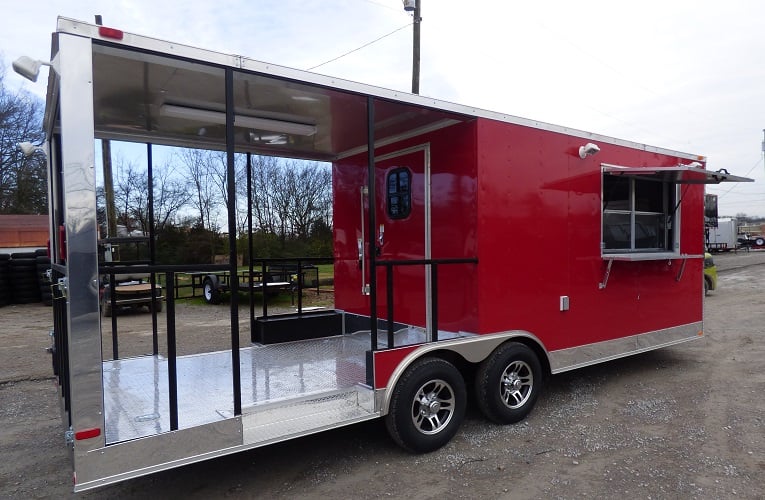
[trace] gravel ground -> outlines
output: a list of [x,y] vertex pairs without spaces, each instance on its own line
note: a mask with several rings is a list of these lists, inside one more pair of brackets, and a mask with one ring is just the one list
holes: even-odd
[[[440,450],[426,455],[410,455],[397,448],[388,437],[381,422],[375,421],[155,474],[82,494],[71,494],[71,469],[63,438],[49,358],[43,351],[49,342],[50,309],[38,305],[10,306],[0,309],[0,450],[0,498],[135,498],[158,497],[211,498],[225,497],[310,498],[647,498],[762,498],[765,485],[765,376],[763,372],[765,306],[765,251],[715,256],[720,272],[719,288],[705,299],[705,337],[698,341],[553,376],[528,420],[513,426],[489,425],[472,406],[456,439]],[[225,322],[226,307],[189,306],[181,312],[190,321],[220,314]],[[145,351],[151,336],[127,335],[120,356]],[[148,314],[119,317],[122,325],[147,321]],[[195,350],[194,330],[182,337],[191,352]],[[249,336],[245,320],[243,338]]]

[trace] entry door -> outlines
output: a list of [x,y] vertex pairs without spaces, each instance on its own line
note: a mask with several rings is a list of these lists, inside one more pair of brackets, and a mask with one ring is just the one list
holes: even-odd
[[[405,261],[429,259],[431,255],[430,248],[430,156],[427,144],[375,157],[376,227],[369,230],[370,251],[375,251],[378,261]],[[401,265],[393,267],[393,296],[395,321],[428,328],[430,306],[429,267],[422,265]],[[387,318],[386,268],[377,267],[377,291],[378,317]],[[367,277],[371,270],[367,267]]]

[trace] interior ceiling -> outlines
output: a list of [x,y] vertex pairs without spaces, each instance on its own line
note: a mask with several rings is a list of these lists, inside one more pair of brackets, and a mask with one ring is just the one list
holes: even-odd
[[[106,46],[94,45],[93,63],[94,73],[95,126],[98,137],[150,142],[158,144],[225,150],[225,126],[222,120],[225,109],[225,73],[224,68]],[[235,126],[236,151],[309,159],[330,160],[347,153],[366,149],[367,139],[366,95],[281,79],[237,70],[234,77],[234,106],[236,115],[263,119],[255,125]],[[415,135],[425,128],[443,126],[466,118],[455,114],[411,104],[375,99],[375,142]],[[170,116],[167,106],[191,110],[192,116]]]

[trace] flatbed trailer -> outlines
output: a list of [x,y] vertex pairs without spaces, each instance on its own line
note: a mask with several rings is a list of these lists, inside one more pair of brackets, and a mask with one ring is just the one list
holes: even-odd
[[[382,416],[394,441],[413,452],[429,452],[446,444],[458,430],[471,394],[485,417],[502,425],[519,421],[530,413],[548,375],[700,338],[703,334],[703,184],[747,180],[722,171],[707,171],[703,157],[315,74],[132,34],[61,17],[53,37],[45,122],[48,144],[53,279],[55,283],[53,350],[65,433],[72,456],[76,491],[86,489]],[[282,315],[249,312],[252,343],[240,342],[239,280],[231,280],[229,339],[225,349],[182,356],[177,353],[176,275],[180,273],[238,274],[236,205],[228,204],[229,263],[221,264],[160,263],[152,252],[145,265],[127,267],[98,261],[95,140],[131,141],[147,147],[149,182],[153,145],[220,150],[226,153],[229,200],[236,200],[235,155],[246,159],[249,189],[253,154],[332,162],[335,309]],[[152,313],[154,352],[137,358],[106,357],[104,338],[110,327],[100,316],[97,276],[131,271],[164,277],[166,308]],[[160,353],[156,340],[158,323],[164,323],[167,348]],[[541,225],[560,238],[554,246],[536,229]],[[19,71],[30,76],[36,67],[20,61]],[[111,337],[117,339],[117,318],[111,318]],[[251,222],[245,237],[252,244]]]
[[[184,273],[191,279],[192,296],[196,296],[196,291],[200,289],[202,298],[208,303],[218,305],[221,301],[221,295],[231,291],[231,274],[225,271],[215,273],[195,272]],[[264,281],[262,272],[236,271],[235,278],[239,290],[244,291],[250,290],[262,293],[265,287],[265,293],[274,293],[285,290],[291,290],[293,286],[290,281],[267,281],[269,273],[266,273],[266,281]]]

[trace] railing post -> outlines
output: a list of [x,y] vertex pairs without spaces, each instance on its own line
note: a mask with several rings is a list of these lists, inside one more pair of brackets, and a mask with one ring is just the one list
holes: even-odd
[[302,314],[302,264],[300,259],[298,259],[297,264],[297,282],[298,304],[298,315]]
[[110,298],[111,317],[112,341],[112,357],[115,361],[119,359],[118,348],[117,313],[116,298],[116,277],[114,273],[110,273],[109,276]]
[[170,430],[178,430],[178,405],[177,382],[177,368],[176,337],[174,289],[174,272],[166,272],[166,282],[169,289],[167,292],[167,311],[166,315],[167,321],[167,349],[168,371],[169,404],[170,418]]
[[394,305],[393,282],[393,264],[386,264],[386,296],[388,313],[387,318],[388,325],[387,346],[389,348],[393,348],[395,343],[394,334]]
[[262,259],[261,264],[261,280],[262,300],[263,318],[266,318],[268,315],[267,306],[267,302],[266,285],[268,278],[266,272],[266,261]]
[[431,267],[431,310],[432,316],[431,315],[432,341],[438,341],[438,264],[432,262]]

